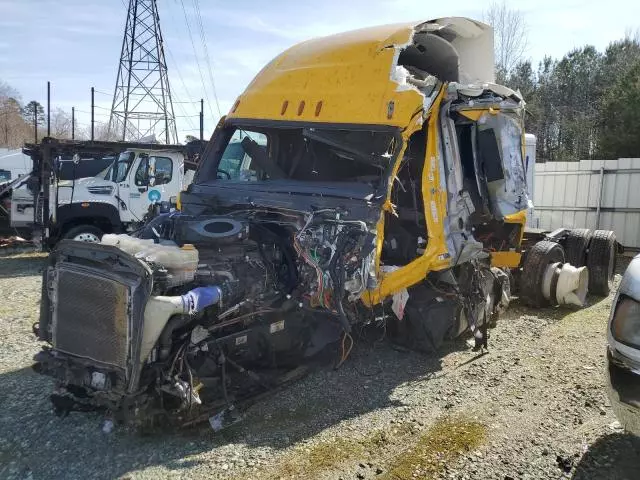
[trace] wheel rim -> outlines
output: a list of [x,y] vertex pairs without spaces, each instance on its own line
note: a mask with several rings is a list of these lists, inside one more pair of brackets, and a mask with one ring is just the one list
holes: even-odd
[[97,235],[88,232],[84,232],[77,235],[72,240],[90,243],[99,243],[100,240]]

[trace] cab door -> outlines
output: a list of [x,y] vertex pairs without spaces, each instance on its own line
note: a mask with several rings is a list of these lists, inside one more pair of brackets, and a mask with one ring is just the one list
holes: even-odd
[[169,201],[170,197],[176,195],[180,190],[182,180],[180,175],[181,163],[176,156],[166,152],[148,153],[139,153],[136,163],[130,173],[127,201],[129,221],[142,221],[150,205],[164,201]]

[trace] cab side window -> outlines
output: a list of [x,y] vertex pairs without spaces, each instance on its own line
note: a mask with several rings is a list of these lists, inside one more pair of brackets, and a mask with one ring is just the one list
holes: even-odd
[[166,157],[154,157],[150,157],[150,165],[153,159],[155,158],[155,184],[158,185],[166,184],[170,182],[172,178],[173,163],[171,159]]
[[144,186],[148,185],[147,175],[148,165],[148,157],[141,157],[140,162],[136,171],[135,175],[135,179],[134,179],[136,186]]
[[152,156],[148,157],[141,157],[140,163],[136,171],[134,180],[136,186],[150,186],[161,185],[169,183],[172,179],[173,163],[171,159],[167,157],[161,157]]

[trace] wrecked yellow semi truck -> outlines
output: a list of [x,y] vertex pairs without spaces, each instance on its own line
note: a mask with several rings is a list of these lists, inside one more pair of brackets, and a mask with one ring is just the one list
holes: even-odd
[[[435,350],[443,342],[470,329],[479,347],[486,343],[488,322],[510,301],[511,270],[520,266],[528,200],[524,164],[524,103],[518,93],[493,83],[492,29],[482,23],[462,18],[445,18],[427,22],[377,27],[306,41],[282,53],[261,70],[216,128],[191,185],[180,197],[178,211],[157,217],[135,236],[106,235],[100,244],[61,242],[51,257],[44,275],[39,337],[51,344],[37,355],[35,369],[61,380],[52,400],[58,411],[102,407],[129,421],[144,422],[167,418],[180,425],[208,419],[216,430],[225,424],[234,404],[297,377],[309,360],[327,352],[336,354],[338,365],[346,359],[363,326],[378,327],[394,340],[421,350]],[[550,287],[565,261],[561,246],[550,242],[532,257],[531,302],[551,301]],[[546,291],[538,286],[545,274]]]

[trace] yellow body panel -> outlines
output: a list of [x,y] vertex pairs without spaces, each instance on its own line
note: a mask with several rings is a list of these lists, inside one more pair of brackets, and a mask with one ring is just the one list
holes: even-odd
[[527,210],[523,210],[504,217],[504,223],[516,223],[521,225],[521,231],[519,240],[519,244],[522,241],[524,234],[525,227],[527,219]]
[[[428,122],[428,129],[425,164],[422,175],[422,194],[427,227],[428,242],[424,253],[418,258],[408,264],[390,272],[380,272],[379,267],[379,261],[382,244],[382,235],[384,231],[384,212],[378,226],[378,275],[381,279],[377,288],[368,292],[362,297],[365,304],[370,305],[379,303],[387,297],[403,289],[411,286],[423,280],[430,271],[441,270],[450,266],[450,259],[447,249],[443,221],[446,211],[446,192],[440,188],[440,167],[438,147],[438,125],[440,104],[447,88],[443,87],[431,107]],[[420,125],[416,125],[414,129],[408,129],[405,133],[405,145],[407,139]],[[402,160],[400,156],[393,170],[395,176]],[[387,205],[391,196],[391,186],[387,195]]]
[[405,128],[416,113],[422,109],[423,96],[414,89],[398,89],[398,83],[391,80],[396,50],[393,46],[410,42],[413,27],[417,24],[413,23],[368,28],[307,41],[294,46],[282,53],[263,68],[238,99],[227,118],[269,119],[273,120],[354,124],[373,124],[388,125]]
[[[520,264],[522,256],[520,252],[512,251],[506,251],[502,252],[491,252],[491,262],[492,266],[506,268],[517,268]],[[526,209],[521,211],[504,217],[504,223],[521,224],[520,236],[517,244],[521,244],[524,234],[527,215]]]
[[497,114],[500,109],[490,108],[488,109],[478,109],[460,110],[459,113],[469,119],[476,122],[486,113]]
[[501,252],[491,252],[491,265],[495,267],[508,268],[516,268],[520,265],[521,257],[521,253],[513,251],[505,251]]
[[[264,67],[238,98],[226,119],[240,119],[344,125],[381,125],[399,128],[403,139],[403,145],[392,171],[391,179],[395,177],[402,162],[409,137],[427,122],[428,133],[421,187],[428,242],[424,253],[413,261],[392,271],[382,271],[380,261],[382,251],[386,215],[395,215],[391,194],[395,181],[389,181],[389,186],[376,228],[376,272],[379,282],[375,289],[367,291],[362,297],[364,303],[370,305],[379,303],[389,296],[424,280],[429,272],[449,268],[451,263],[444,227],[444,220],[447,214],[447,191],[441,188],[441,169],[445,167],[439,149],[439,116],[441,104],[446,95],[448,84],[444,82],[429,109],[425,112],[425,97],[415,88],[402,85],[394,76],[400,50],[412,40],[414,29],[419,22],[367,28],[304,42],[289,48]],[[461,111],[464,116],[476,121],[486,112],[497,113],[493,108]],[[516,257],[509,252],[501,252],[494,259],[499,264],[516,264]],[[513,222],[521,223],[520,217],[514,217]]]

